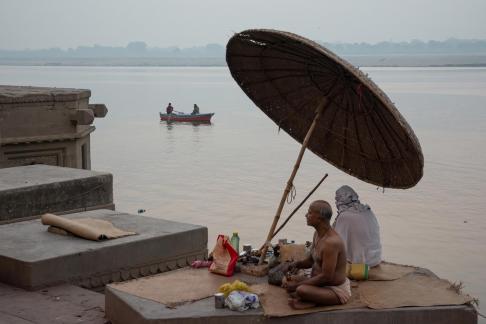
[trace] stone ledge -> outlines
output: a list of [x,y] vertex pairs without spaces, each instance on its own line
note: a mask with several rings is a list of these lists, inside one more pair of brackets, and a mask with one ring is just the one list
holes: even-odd
[[37,136],[23,137],[18,137],[0,138],[0,146],[13,145],[17,144],[32,143],[53,142],[73,140],[83,138],[91,133],[95,130],[95,126],[90,126],[85,129],[79,132],[62,134],[50,135]]
[[66,215],[64,217],[73,219],[80,218],[91,218],[107,220],[117,227],[138,233],[138,235],[129,236],[98,242],[86,240],[71,236],[58,235],[47,232],[47,227],[41,224],[39,220],[24,221],[0,226],[0,282],[30,290],[67,282],[89,288],[96,289],[111,281],[126,280],[186,266],[194,259],[207,257],[207,227],[182,223],[102,209]]
[[24,166],[0,169],[0,215],[0,221],[5,221],[34,216],[48,212],[55,213],[113,204],[113,180],[111,174],[86,170],[43,165]]
[[34,103],[41,102],[53,102],[76,101],[82,99],[91,97],[91,91],[87,89],[64,88],[48,87],[18,86],[8,85],[0,85],[0,104]]
[[105,291],[105,307],[106,317],[114,324],[166,324],[170,323],[207,324],[280,323],[290,324],[297,323],[358,324],[392,323],[397,324],[477,324],[477,315],[475,309],[471,306],[465,305],[455,306],[409,307],[384,310],[360,309],[322,312],[276,318],[265,317],[261,309],[238,312],[227,309],[215,309],[213,297],[194,302],[181,305],[174,309],[170,309],[159,303],[107,287]]
[[[69,210],[61,212],[56,212],[56,215],[64,215],[73,213],[77,213],[86,211],[90,211],[94,210],[101,209],[115,210],[115,205],[111,203],[109,204],[92,206],[83,208],[79,208],[71,210]],[[0,225],[10,224],[12,223],[24,221],[32,220],[40,218],[43,214],[41,214],[37,215],[9,220],[1,221],[0,220]]]

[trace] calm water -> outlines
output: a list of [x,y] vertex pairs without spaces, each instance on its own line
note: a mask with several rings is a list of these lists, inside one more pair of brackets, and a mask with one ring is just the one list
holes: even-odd
[[[0,84],[9,84],[88,88],[92,90],[91,103],[105,103],[109,109],[108,117],[94,121],[98,128],[92,137],[92,169],[114,173],[116,209],[135,213],[140,208],[146,209],[149,216],[206,225],[209,229],[211,247],[217,234],[239,231],[242,243],[261,244],[265,238],[282,192],[298,153],[299,145],[277,127],[253,105],[231,78],[226,68],[168,68],[54,67],[0,67]],[[286,207],[282,216],[287,215],[326,172],[330,176],[312,197],[332,200],[336,189],[343,184],[350,184],[374,210],[380,222],[385,260],[423,266],[452,281],[463,281],[468,292],[486,302],[486,247],[486,203],[482,195],[486,193],[486,68],[365,68],[366,72],[392,99],[413,128],[421,143],[425,158],[425,176],[417,186],[408,190],[383,190],[349,177],[307,151],[295,182],[297,190],[296,202]],[[212,126],[170,125],[158,122],[158,113],[170,100],[178,111],[190,111],[196,102],[203,112],[216,112]],[[303,241],[310,239],[312,231],[306,226],[303,216],[306,205],[287,226],[281,237]]]

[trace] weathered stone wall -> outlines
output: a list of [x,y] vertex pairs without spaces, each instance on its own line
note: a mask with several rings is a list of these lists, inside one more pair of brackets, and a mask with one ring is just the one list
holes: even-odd
[[[90,138],[89,133],[79,138],[71,140],[64,140],[37,142],[32,143],[30,142],[5,145],[0,148],[0,168],[5,168],[37,164],[42,164],[54,166],[66,167],[91,170],[90,151]],[[95,129],[93,126],[91,131]]]
[[108,111],[103,104],[89,104],[90,91],[83,89],[74,89],[10,86],[0,86],[0,168],[34,164],[44,164],[76,168],[90,169],[90,133],[94,131],[95,127],[91,125],[95,117],[104,117]]

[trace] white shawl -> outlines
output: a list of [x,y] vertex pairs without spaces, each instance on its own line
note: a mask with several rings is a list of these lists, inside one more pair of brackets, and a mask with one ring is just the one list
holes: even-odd
[[379,224],[374,214],[368,205],[364,205],[360,203],[357,193],[349,186],[343,186],[336,191],[336,204],[338,211],[336,218],[333,225],[334,229],[341,237],[345,243],[347,256],[348,261],[352,263],[363,263],[367,264],[371,267],[377,265],[381,262],[381,254],[382,250],[380,240]]

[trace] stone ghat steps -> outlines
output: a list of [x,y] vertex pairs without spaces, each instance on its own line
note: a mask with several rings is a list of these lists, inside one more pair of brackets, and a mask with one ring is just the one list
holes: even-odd
[[98,209],[114,209],[113,198],[113,178],[111,173],[52,166],[48,165],[30,165],[25,166],[0,169],[0,225],[8,223],[37,217],[44,213],[54,213],[59,214],[72,213],[79,211]]
[[188,266],[194,259],[207,259],[207,228],[202,226],[164,220],[150,217],[102,209],[66,215],[67,219],[91,218],[104,220],[123,230],[136,232],[138,234],[105,241],[91,241],[72,236],[68,236],[50,233],[40,220],[23,221],[0,226],[0,282],[28,290],[36,290],[45,287],[68,283],[91,289],[102,289],[108,283],[128,280]]

